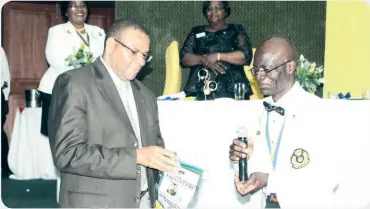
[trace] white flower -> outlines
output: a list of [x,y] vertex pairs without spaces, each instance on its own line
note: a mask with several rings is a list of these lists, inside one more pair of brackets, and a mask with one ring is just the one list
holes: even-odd
[[312,63],[311,63],[310,67],[312,68],[316,68],[316,63],[314,62]]
[[301,54],[299,58],[300,62],[304,62],[305,60],[304,56]]

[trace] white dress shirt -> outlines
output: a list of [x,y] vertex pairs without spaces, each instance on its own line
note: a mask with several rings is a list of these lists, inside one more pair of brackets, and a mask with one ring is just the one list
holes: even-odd
[[3,86],[6,81],[7,83],[7,87],[3,89],[4,94],[6,102],[8,99],[10,91],[10,74],[8,62],[4,49],[1,47],[0,53],[1,69],[1,87]]
[[[112,69],[105,64],[104,60],[100,57],[101,60],[104,65],[109,73],[116,87],[129,118],[135,133],[140,149],[142,146],[142,144],[140,128],[137,109],[130,81],[122,80],[120,79]],[[146,170],[144,166],[140,166],[141,168],[141,191],[143,191],[147,189],[148,188],[148,184],[146,176]]]
[[[272,154],[275,154],[277,148],[279,137],[280,134],[284,134],[285,127],[285,116],[284,116],[280,114],[275,111],[271,111],[269,114],[268,126],[269,130],[265,130],[265,134],[267,131],[269,134],[269,139],[271,140],[271,144]],[[294,100],[296,95],[301,93],[301,87],[300,87],[298,82],[296,82],[292,88],[281,98],[277,101],[273,101],[272,97],[268,97],[264,100],[272,105],[284,108],[284,110],[288,110],[288,111],[293,108],[295,104]],[[275,189],[276,190],[273,178],[275,176],[271,175],[272,179],[269,180],[269,185],[267,188],[268,193],[276,193]],[[280,151],[280,149],[277,150]]]

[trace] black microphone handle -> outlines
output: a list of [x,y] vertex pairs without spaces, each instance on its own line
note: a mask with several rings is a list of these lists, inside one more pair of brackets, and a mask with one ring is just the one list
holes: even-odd
[[[239,162],[239,180],[242,181],[247,181],[248,179],[248,166],[247,157],[240,159]],[[247,137],[238,137],[239,140],[243,142],[248,146]]]

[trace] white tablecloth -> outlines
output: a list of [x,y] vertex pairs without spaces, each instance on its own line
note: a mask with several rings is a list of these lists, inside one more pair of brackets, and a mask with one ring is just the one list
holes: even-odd
[[[252,208],[259,208],[261,201],[261,191],[250,197],[243,197],[238,194],[234,186],[234,175],[235,173],[233,165],[229,159],[229,147],[236,136],[236,131],[239,126],[253,127],[257,125],[258,117],[261,112],[261,103],[257,101],[237,101],[226,99],[221,99],[214,101],[165,101],[159,102],[159,118],[162,135],[166,148],[177,153],[182,160],[206,170],[195,207],[200,208],[246,208],[246,204]],[[249,198],[254,198],[255,201],[249,201]]]
[[[241,197],[235,190],[233,181],[234,177],[233,165],[228,158],[229,145],[236,136],[237,126],[244,126],[253,129],[257,126],[258,117],[261,112],[261,101],[237,101],[225,99],[214,101],[204,101],[200,102],[184,101],[158,101],[160,128],[167,148],[178,153],[182,160],[206,170],[196,206],[200,208],[245,208],[247,203],[249,208],[258,208],[261,203],[261,192],[249,197]],[[50,150],[48,139],[40,134],[41,114],[41,108],[26,108],[22,113],[18,112],[15,121],[8,159],[10,167],[15,174],[13,178],[22,179],[33,179],[37,178],[52,179],[57,178],[57,173],[54,167]],[[335,114],[332,119],[334,124],[328,124],[328,128],[332,131],[344,131],[335,129],[335,123],[341,120],[348,121],[348,130],[353,130],[355,139],[349,139],[357,142],[359,148],[368,149],[368,143],[362,142],[370,142],[370,134],[369,130],[370,124],[370,101],[357,101],[327,100],[327,107],[331,108]],[[356,155],[352,155],[353,163],[356,159]],[[356,169],[356,163],[354,163],[352,169]],[[315,123],[312,127],[313,131]]]
[[58,173],[53,162],[48,138],[44,136],[40,133],[41,121],[41,108],[24,108],[22,112],[18,110],[16,114],[9,150],[8,159],[9,166],[14,174],[10,176],[10,178],[22,180],[31,179],[57,179]]

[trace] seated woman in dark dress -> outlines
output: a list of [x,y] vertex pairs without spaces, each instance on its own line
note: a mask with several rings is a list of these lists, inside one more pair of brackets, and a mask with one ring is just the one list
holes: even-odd
[[[225,97],[234,98],[234,83],[245,83],[246,89],[245,99],[249,99],[252,92],[250,85],[244,71],[243,66],[250,64],[252,57],[252,48],[249,38],[244,29],[241,25],[229,24],[225,23],[225,19],[230,15],[230,9],[227,1],[204,1],[202,12],[210,25],[204,26],[198,26],[193,28],[187,37],[180,53],[181,66],[190,68],[190,74],[184,90],[187,96],[195,96],[199,100],[221,98]],[[204,95],[205,81],[214,81],[209,83],[209,95]]]

